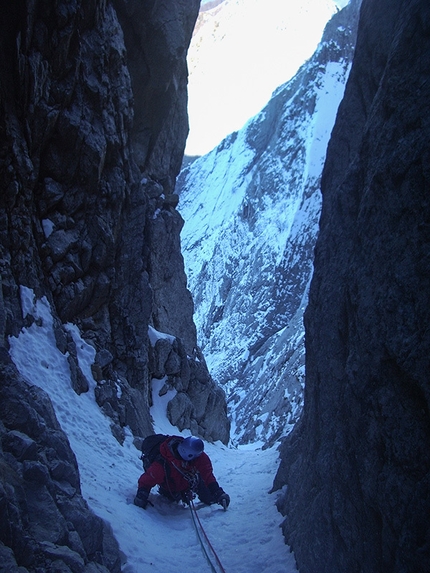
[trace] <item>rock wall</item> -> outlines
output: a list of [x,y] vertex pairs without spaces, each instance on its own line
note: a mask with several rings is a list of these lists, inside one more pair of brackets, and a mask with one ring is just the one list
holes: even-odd
[[429,326],[430,292],[430,123],[430,85],[427,78],[430,64],[430,6],[425,0],[363,0],[354,62],[328,150],[322,181],[323,205],[309,304],[305,317],[306,337],[306,380],[304,412],[301,421],[282,448],[282,461],[274,486],[289,485],[279,505],[286,518],[282,528],[295,555],[301,573],[374,573],[427,572],[430,559],[430,531],[428,518],[430,507]]
[[20,377],[5,348],[1,346],[0,351],[0,546],[0,570],[9,573],[24,573],[28,571],[57,571],[79,573],[119,573],[121,569],[121,555],[117,543],[109,526],[89,509],[85,500],[81,497],[79,473],[75,457],[65,436],[58,423],[48,396],[36,386],[30,386]]
[[[98,352],[94,373],[98,382],[122,381],[122,404],[111,403],[116,433],[127,423],[138,436],[151,432],[149,413],[153,352],[148,336],[148,325],[176,337],[184,349],[182,361],[195,360],[198,354],[192,299],[186,285],[179,235],[183,222],[177,210],[174,185],[181,163],[187,132],[186,53],[200,2],[89,2],[68,1],[51,5],[40,0],[26,7],[16,4],[6,10],[2,25],[2,137],[1,260],[7,336],[18,333],[22,325],[19,296],[19,284],[33,288],[37,296],[46,294],[58,318],[57,340],[64,349],[71,344],[60,324],[72,320]],[[224,397],[205,371],[206,410],[196,418],[190,398],[187,406],[198,432],[206,438],[227,441],[229,429]],[[169,382],[182,392],[179,370]],[[191,369],[184,363],[182,371]]]
[[[80,496],[77,465],[45,394],[23,381],[7,356],[8,339],[27,325],[21,311],[20,286],[30,287],[37,297],[47,296],[54,316],[58,349],[68,354],[73,388],[79,393],[88,391],[88,384],[79,367],[75,345],[63,324],[72,321],[97,352],[92,374],[97,382],[96,400],[111,419],[114,436],[121,442],[127,424],[138,437],[153,432],[149,411],[151,403],[151,378],[159,376],[178,392],[167,414],[180,429],[189,428],[209,440],[229,441],[229,431],[224,394],[213,383],[197,345],[191,296],[187,289],[179,238],[182,220],[176,209],[175,180],[180,168],[187,132],[186,53],[199,7],[199,0],[171,0],[167,2],[127,0],[36,0],[32,2],[12,2],[2,7],[0,30],[0,266],[1,270],[0,345],[2,353],[1,390],[1,507],[9,517],[0,529],[0,552],[12,571],[19,565],[30,570],[49,570],[49,563],[57,560],[62,571],[118,571],[120,559],[118,550],[102,522],[94,517]],[[171,335],[170,348],[150,343],[148,327]],[[46,534],[32,523],[44,500],[47,504]],[[86,539],[85,523],[94,524],[92,536]]]

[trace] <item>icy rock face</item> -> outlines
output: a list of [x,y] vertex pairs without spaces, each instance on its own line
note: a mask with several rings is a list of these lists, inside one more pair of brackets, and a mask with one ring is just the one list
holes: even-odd
[[181,171],[177,186],[180,197],[179,208],[186,222],[181,238],[189,287],[193,294],[199,338],[211,374],[226,390],[234,417],[233,422],[237,438],[244,443],[260,440],[269,445],[290,429],[301,411],[304,365],[303,316],[312,269],[312,259],[320,211],[320,178],[327,144],[350,67],[354,47],[357,9],[350,5],[334,16],[327,26],[322,40],[316,52],[291,81],[277,89],[267,107],[241,130],[232,134],[210,153],[196,160]]
[[[58,347],[69,354],[74,389],[80,394],[89,388],[77,364],[73,340],[61,325],[69,321],[79,325],[82,336],[98,350],[93,376],[106,387],[97,394],[101,406],[112,417],[115,433],[121,440],[121,428],[128,424],[136,435],[144,436],[153,430],[149,414],[152,376],[148,324],[179,339],[184,348],[184,361],[193,361],[198,353],[192,299],[187,289],[179,238],[183,222],[176,208],[178,197],[174,193],[175,178],[180,169],[187,132],[186,54],[199,6],[198,0],[169,1],[164,3],[115,0],[108,3],[96,0],[89,2],[31,3],[27,12],[12,4],[2,19],[2,136],[1,259],[6,335],[16,335],[22,326],[18,285],[31,287],[39,297],[46,294],[57,319],[56,335]],[[207,373],[206,394],[216,401],[219,418],[218,430],[205,416],[214,416],[210,408],[196,419],[192,408],[190,416],[199,434],[208,439],[228,441],[229,425],[225,411],[225,398]],[[107,388],[122,386],[121,400],[108,396]]]
[[430,88],[427,71],[430,65],[430,4],[425,0],[363,0],[355,58],[328,151],[322,180],[323,206],[315,259],[315,267],[305,319],[307,348],[305,402],[302,420],[284,443],[281,464],[275,484],[288,486],[280,507],[287,516],[283,528],[302,573],[350,573],[427,572],[430,561],[429,527],[430,455],[429,377],[430,367],[430,218],[429,190]]

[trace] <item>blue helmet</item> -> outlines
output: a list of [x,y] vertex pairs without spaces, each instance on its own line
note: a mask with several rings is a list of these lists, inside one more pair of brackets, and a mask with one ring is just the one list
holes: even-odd
[[178,452],[184,461],[190,461],[200,456],[204,449],[203,441],[199,438],[191,436],[185,438],[178,446]]

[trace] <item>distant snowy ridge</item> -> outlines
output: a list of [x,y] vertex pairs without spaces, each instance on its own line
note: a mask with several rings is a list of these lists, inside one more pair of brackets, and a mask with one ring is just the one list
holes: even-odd
[[214,150],[186,167],[180,174],[177,186],[180,197],[179,209],[185,221],[181,239],[189,287],[193,295],[199,340],[212,376],[227,391],[236,437],[242,444],[258,440],[271,444],[287,432],[300,415],[304,377],[304,331],[302,321],[312,269],[313,250],[317,233],[321,202],[319,185],[328,141],[349,72],[354,48],[356,21],[351,21],[347,7],[332,18],[314,55],[302,67],[294,78],[276,90],[268,105],[241,130],[230,135]]

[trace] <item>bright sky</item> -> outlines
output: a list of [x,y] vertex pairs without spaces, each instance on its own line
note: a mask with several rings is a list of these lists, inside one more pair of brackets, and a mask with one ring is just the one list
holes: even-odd
[[[283,0],[225,0],[219,7],[204,13],[205,24],[197,28],[188,53],[189,81],[188,89],[190,133],[188,137],[186,155],[200,155],[208,152],[230,133],[241,128],[247,120],[259,112],[269,100],[273,91],[292,77],[303,63],[311,56],[320,40],[325,25],[336,9],[336,2],[332,0],[304,0],[292,2]],[[215,17],[221,10],[222,18]]]

